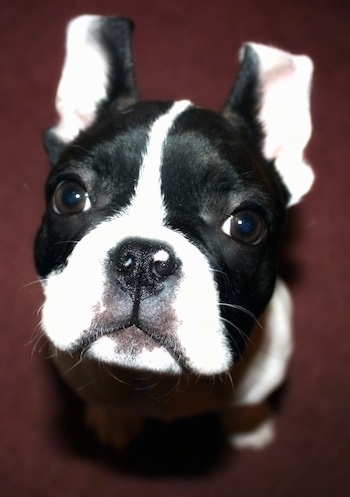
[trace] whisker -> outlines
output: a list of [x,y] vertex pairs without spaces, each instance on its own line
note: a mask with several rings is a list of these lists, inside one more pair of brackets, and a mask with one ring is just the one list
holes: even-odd
[[[79,364],[81,364],[83,359],[80,357],[76,362],[62,373],[62,376],[65,376],[75,369]],[[57,355],[57,350],[56,353]]]
[[[31,351],[31,361],[33,358],[35,353],[37,353],[41,354],[41,353],[43,349],[46,345],[47,344],[47,340],[45,334],[42,332],[40,332],[35,339],[33,339],[28,343],[24,345],[27,346],[33,343],[34,341],[34,344]],[[39,347],[40,342],[43,342],[43,344]]]
[[226,371],[219,376],[219,381],[223,383],[226,383],[227,379],[228,380],[233,392],[235,390],[235,386],[231,370],[228,371]]
[[[36,315],[37,317],[41,315],[42,310],[44,306],[44,302],[43,304],[39,306],[36,312]],[[41,326],[41,322],[37,324],[37,326]]]
[[78,392],[80,392],[89,387],[89,386],[94,384],[96,380],[97,379],[91,379],[90,381],[85,384],[80,386],[81,387],[77,387],[74,389]]
[[134,388],[134,385],[131,383],[129,383],[115,375],[111,370],[109,365],[101,361],[99,361],[99,366],[101,371],[107,373],[110,377],[114,379],[119,383],[126,386]]
[[90,151],[86,148],[77,144],[73,144],[72,143],[71,148],[75,148],[79,150],[81,150],[85,152],[89,152]]
[[79,242],[79,240],[62,240],[64,241],[59,241],[55,242],[54,246],[63,245],[72,244],[77,245]]
[[21,291],[29,287],[39,284],[41,285],[44,280],[39,278],[35,280],[34,280],[23,285],[17,289],[17,291]]
[[[245,345],[249,343],[250,345],[254,346],[254,342],[251,340],[250,336],[241,329],[235,324],[228,320],[228,319],[221,317],[220,319],[234,328],[244,340]],[[242,356],[242,354],[240,351],[240,347],[238,347],[237,343],[232,335],[231,334],[230,338],[233,342],[236,348],[236,353],[238,350],[239,354],[239,358],[243,357]]]
[[30,345],[35,341],[38,339],[38,334],[39,336],[43,334],[40,323],[38,323],[35,327],[34,331],[32,333],[32,338],[30,338],[30,340],[24,344],[24,347],[26,347]]
[[[41,322],[40,322],[36,324],[36,325],[29,340],[23,344],[23,348],[24,347],[32,346],[31,354],[31,358],[32,360],[34,355],[37,351],[40,354],[45,346],[48,342],[47,336],[46,335],[42,329],[41,324]],[[43,341],[44,342],[42,346],[38,349],[38,347],[41,341]],[[38,313],[40,312],[41,308],[42,307],[40,307],[37,312]]]
[[214,273],[216,273],[222,276],[227,280],[229,281],[229,277],[228,277],[227,273],[224,272],[224,271],[213,268],[211,268],[210,271]]
[[231,321],[223,317],[220,317],[220,319],[231,326],[237,331],[239,332],[241,336],[248,339],[249,337],[248,335],[235,324]]
[[220,301],[219,306],[231,307],[231,308],[242,312],[246,314],[253,319],[254,322],[259,326],[262,331],[263,329],[263,328],[257,317],[250,311],[244,307],[237,304],[221,303]]
[[58,357],[58,354],[56,348],[53,352],[52,350],[52,353],[47,356],[47,359],[50,360],[51,360]]
[[[177,394],[185,391],[188,387],[190,379],[187,375],[183,375],[185,376],[178,376],[175,385],[168,390],[168,391],[161,395],[156,396],[152,396],[150,397],[160,402],[171,402]],[[186,383],[182,385],[183,381],[184,379]]]

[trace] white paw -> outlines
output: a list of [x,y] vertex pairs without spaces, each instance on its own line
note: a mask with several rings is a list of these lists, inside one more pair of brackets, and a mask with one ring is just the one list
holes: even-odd
[[142,419],[129,413],[122,413],[119,409],[109,406],[97,404],[92,404],[87,406],[85,415],[86,425],[94,431],[98,440],[103,444],[111,446],[119,451],[124,450],[136,438],[140,435],[143,427],[143,423]]
[[275,432],[274,425],[270,409],[267,403],[263,402],[259,404],[235,407],[223,413],[221,417],[223,426],[228,440],[231,446],[241,449],[249,448],[252,449],[261,449],[265,447],[273,441]]
[[229,442],[234,448],[241,449],[252,449],[259,450],[264,448],[270,444],[274,440],[275,434],[274,422],[270,419],[265,421],[264,421],[254,430],[249,432],[243,433],[238,433],[229,437]]

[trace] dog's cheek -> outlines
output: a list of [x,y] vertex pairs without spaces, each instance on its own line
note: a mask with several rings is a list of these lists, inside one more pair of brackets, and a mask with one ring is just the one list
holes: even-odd
[[[51,273],[47,278],[44,287],[45,302],[42,311],[42,328],[52,343],[61,350],[69,350],[85,331],[89,329],[96,312],[100,312],[103,289],[103,274],[101,265],[97,262],[79,257],[73,252],[64,269],[59,272]],[[94,281],[93,286],[90,281]]]
[[177,337],[183,348],[191,368],[198,373],[206,375],[219,374],[228,370],[233,362],[225,326],[220,316],[219,305],[219,296],[210,267],[205,257],[196,249],[192,247],[187,256],[183,258],[183,276],[174,301],[174,310],[178,320]]

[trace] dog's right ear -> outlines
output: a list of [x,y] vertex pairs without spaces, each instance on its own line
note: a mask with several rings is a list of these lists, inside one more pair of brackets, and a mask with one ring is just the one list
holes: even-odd
[[44,133],[43,138],[44,146],[52,165],[56,164],[63,149],[70,142],[83,130],[93,123],[98,115],[106,109],[111,103],[121,110],[133,104],[137,99],[137,93],[133,68],[130,41],[133,24],[125,18],[83,15],[74,19],[68,24],[66,40],[66,53],[61,78],[58,86],[56,98],[56,107],[59,117],[58,124]]

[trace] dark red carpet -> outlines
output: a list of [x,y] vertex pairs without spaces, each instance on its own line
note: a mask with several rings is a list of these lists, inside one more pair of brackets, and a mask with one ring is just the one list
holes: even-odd
[[[1,317],[0,362],[0,497],[88,497],[92,496],[195,497],[347,497],[350,493],[350,306],[349,302],[350,128],[350,2],[343,0],[287,0],[283,1],[235,0],[98,0],[27,1],[13,0],[3,3],[0,12],[0,116],[1,218],[0,313]],[[289,213],[292,226],[284,252],[284,271],[295,295],[295,350],[288,386],[283,394],[277,415],[278,438],[265,451],[236,453],[221,447],[219,430],[212,418],[170,428],[150,425],[143,439],[121,460],[99,449],[80,425],[80,405],[63,390],[49,366],[44,345],[38,330],[38,313],[42,299],[32,263],[31,246],[43,205],[42,189],[48,166],[40,142],[41,131],[55,121],[53,101],[63,56],[63,34],[66,22],[72,17],[84,13],[118,14],[135,20],[134,53],[140,90],[144,98],[190,98],[199,104],[219,109],[229,91],[237,66],[237,51],[243,41],[252,40],[272,44],[296,53],[305,52],[316,62],[312,101],[314,132],[307,156],[315,168],[317,180],[311,194]]]

